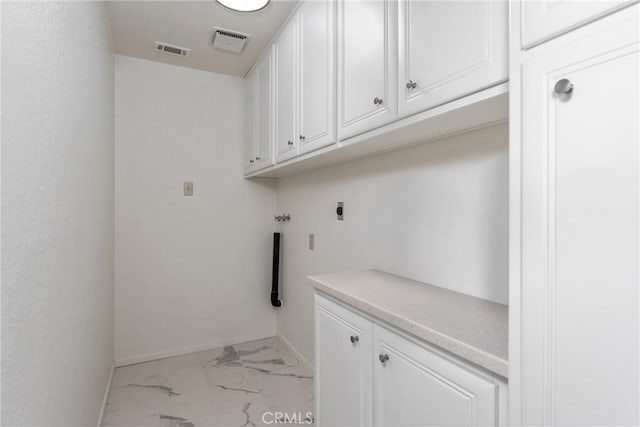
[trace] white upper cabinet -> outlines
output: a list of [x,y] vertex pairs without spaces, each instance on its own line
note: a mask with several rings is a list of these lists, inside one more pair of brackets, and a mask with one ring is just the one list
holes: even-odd
[[398,75],[399,116],[403,118],[499,83],[508,80],[508,5],[506,1],[483,0],[479,1],[410,1],[400,0],[399,4]]
[[255,144],[256,150],[254,162],[256,170],[273,164],[272,148],[273,146],[273,116],[274,112],[273,69],[273,48],[270,48],[265,54],[258,65],[255,71],[256,82],[254,95],[256,106],[256,128],[255,132],[256,138]]
[[640,8],[635,6],[591,24],[569,39],[552,44],[542,53],[529,58],[522,65],[522,157],[522,197],[521,341],[522,425],[639,425],[639,359],[639,298],[640,214],[639,210],[640,72]]
[[244,152],[245,158],[245,172],[250,173],[264,168],[273,165],[272,145],[273,141],[273,116],[274,112],[273,93],[273,61],[272,48],[268,49],[260,61],[245,80],[245,113],[247,120],[245,131],[245,148]]
[[573,29],[637,1],[638,0],[602,0],[596,1],[574,0],[540,0],[536,1],[522,1],[522,48],[528,48]]
[[[261,123],[254,123],[255,140],[261,143],[246,173],[255,176],[281,176],[282,171],[297,171],[305,169],[305,165],[324,165],[413,143],[448,135],[505,119],[507,114],[506,85],[499,85],[508,79],[508,0],[307,0],[301,2],[283,26],[270,50],[252,72],[258,80],[253,94],[254,108]],[[270,118],[265,109],[270,101],[273,105]],[[272,165],[274,159],[278,166],[263,171],[265,165]],[[271,133],[267,129],[267,120],[271,120]],[[272,143],[270,155],[265,144]],[[272,87],[266,84],[267,79],[272,79]],[[343,149],[342,145],[350,145],[351,149]],[[339,142],[338,147],[326,147]]]
[[255,144],[256,140],[255,132],[256,128],[255,81],[255,75],[252,74],[244,80],[244,107],[245,117],[244,136],[243,165],[246,173],[250,173],[254,170],[256,150]]
[[342,140],[392,122],[397,119],[397,2],[389,0],[339,0],[337,4],[338,30],[338,138]]
[[275,136],[276,160],[280,162],[297,155],[297,139],[298,139],[296,122],[298,105],[297,100],[297,81],[298,33],[298,20],[295,14],[283,29],[274,45],[275,49],[276,100],[276,117]]
[[300,50],[299,54],[300,104],[299,132],[300,154],[305,153],[336,142],[336,97],[335,76],[336,72],[335,63],[335,1],[307,1],[302,4],[299,11],[300,36],[299,40]]
[[334,5],[332,1],[307,1],[302,4],[283,28],[274,45],[276,52],[276,161],[281,162],[301,154],[309,152],[336,142],[335,117],[335,50]]

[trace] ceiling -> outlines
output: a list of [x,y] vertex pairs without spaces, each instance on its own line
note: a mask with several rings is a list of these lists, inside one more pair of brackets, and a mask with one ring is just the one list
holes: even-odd
[[[149,60],[213,72],[237,76],[244,76],[255,62],[296,4],[296,0],[272,0],[263,10],[253,13],[242,13],[232,11],[218,4],[215,0],[197,1],[111,1],[107,1],[116,53]],[[215,49],[210,44],[213,34],[213,26],[241,32],[251,35],[242,52],[238,54]],[[154,51],[154,40],[192,49],[191,57],[183,58]]]

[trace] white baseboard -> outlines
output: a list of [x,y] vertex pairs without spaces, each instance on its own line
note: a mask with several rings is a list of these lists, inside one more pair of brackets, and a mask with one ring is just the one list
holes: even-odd
[[107,404],[113,378],[115,369],[115,366],[112,366],[106,387],[101,408],[99,413],[99,417],[97,423],[97,427],[101,427],[103,423],[104,417],[105,412]]
[[291,342],[278,332],[277,332],[276,336],[294,355],[299,360],[308,368],[312,370],[314,370],[314,366],[291,344]]
[[185,347],[180,349],[161,352],[144,354],[126,358],[117,359],[115,362],[115,367],[120,367],[140,363],[192,353],[200,351],[204,351],[226,346],[272,337],[274,336],[274,332],[272,329],[271,331],[224,340],[222,340],[198,346]]

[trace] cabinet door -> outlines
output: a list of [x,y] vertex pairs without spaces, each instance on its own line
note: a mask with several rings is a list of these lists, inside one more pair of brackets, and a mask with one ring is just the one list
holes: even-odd
[[342,140],[394,121],[397,117],[397,2],[392,0],[369,0],[359,1],[341,0],[337,3],[338,9],[338,115],[339,119],[338,137]]
[[497,425],[499,410],[496,399],[498,387],[490,377],[473,373],[468,369],[382,327],[374,325],[374,377],[373,390],[374,426],[454,426]]
[[522,420],[525,425],[639,425],[639,262],[639,146],[640,86],[638,21],[640,8],[635,6],[586,27],[580,38],[568,43],[556,43],[552,49],[525,62],[522,69],[522,282],[521,286]]
[[444,1],[400,0],[399,5],[399,72],[398,89],[400,118],[411,115],[502,82],[508,80],[508,5],[506,1],[485,0],[479,1]]
[[300,35],[300,152],[305,153],[335,143],[335,98],[336,94],[335,81],[335,5],[333,0],[305,1],[299,9]]
[[637,1],[638,0],[601,0],[595,1],[573,0],[541,0],[535,1],[522,0],[522,48],[528,48],[589,22]]
[[253,73],[244,80],[244,104],[245,122],[243,139],[244,138],[243,163],[246,174],[254,170],[256,151],[255,144],[256,146],[256,128],[255,124],[256,116],[255,88],[256,82],[256,75]]
[[371,344],[372,324],[367,320],[328,299],[316,294],[315,316],[316,362],[315,370],[316,392],[316,426],[371,426]]
[[280,162],[297,155],[296,114],[298,107],[296,93],[297,74],[296,65],[298,29],[297,15],[294,15],[284,28],[275,43],[276,68],[276,122],[275,133],[276,161]]
[[256,136],[255,151],[255,169],[263,168],[273,164],[272,150],[273,138],[273,113],[274,109],[273,78],[273,49],[269,48],[255,70],[256,82],[255,89],[256,115],[255,124],[256,128],[255,132]]

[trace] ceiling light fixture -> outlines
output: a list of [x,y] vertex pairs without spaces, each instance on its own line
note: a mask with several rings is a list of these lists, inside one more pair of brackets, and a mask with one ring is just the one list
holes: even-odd
[[255,12],[263,9],[269,4],[270,0],[215,0],[220,4],[225,7],[234,11],[243,12]]

